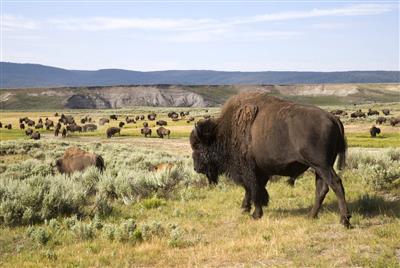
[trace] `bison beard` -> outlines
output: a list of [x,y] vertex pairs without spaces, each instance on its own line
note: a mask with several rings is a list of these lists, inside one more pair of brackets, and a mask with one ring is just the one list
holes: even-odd
[[203,120],[199,121],[190,135],[190,141],[193,151],[194,171],[207,175],[210,184],[218,183],[218,176],[225,173],[234,181],[245,188],[245,194],[242,204],[243,211],[250,211],[252,202],[255,207],[253,218],[260,218],[263,214],[262,206],[267,206],[269,199],[268,193],[265,187],[271,175],[289,176],[296,179],[310,167],[314,169],[316,174],[316,191],[315,202],[311,212],[311,217],[317,217],[321,205],[330,187],[335,193],[338,199],[342,225],[349,227],[350,216],[345,199],[345,192],[340,178],[333,169],[333,165],[337,156],[339,156],[338,164],[340,169],[344,166],[346,147],[343,125],[335,116],[316,107],[300,105],[263,94],[257,93],[242,93],[229,99],[222,109],[220,118]]

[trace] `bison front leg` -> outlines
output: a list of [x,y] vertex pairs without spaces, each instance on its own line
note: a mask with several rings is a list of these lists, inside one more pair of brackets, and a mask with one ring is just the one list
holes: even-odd
[[247,188],[245,188],[245,194],[242,203],[241,208],[243,213],[247,213],[250,212],[251,208],[251,193],[249,189]]
[[254,219],[258,219],[262,217],[263,215],[263,211],[262,206],[267,206],[269,201],[269,196],[267,191],[265,188],[265,184],[261,184],[257,183],[258,184],[253,185],[251,195],[252,193],[252,200],[254,204],[255,208],[253,213],[252,216]]

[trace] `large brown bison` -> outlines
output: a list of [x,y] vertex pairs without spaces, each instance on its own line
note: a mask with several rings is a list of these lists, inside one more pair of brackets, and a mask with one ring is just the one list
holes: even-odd
[[147,127],[145,127],[141,129],[141,134],[145,136],[145,137],[150,136],[152,135],[152,131],[151,128]]
[[62,174],[70,174],[76,171],[82,171],[87,168],[91,166],[95,166],[102,172],[105,168],[104,162],[103,158],[99,155],[92,153],[87,152],[77,147],[72,147],[67,149],[64,153],[63,157],[57,159],[55,165],[58,171]]
[[370,131],[371,138],[372,137],[376,137],[376,135],[381,133],[381,132],[380,128],[378,128],[374,126],[372,126],[369,131]]
[[376,110],[369,109],[367,113],[368,116],[377,115],[379,115],[379,112]]
[[357,111],[353,113],[351,113],[351,118],[359,118],[363,117],[364,118],[366,117],[365,113],[360,110]]
[[161,138],[165,138],[163,137],[166,136],[169,138],[170,134],[170,130],[163,127],[159,127],[156,131],[158,136]]
[[316,191],[315,202],[311,212],[311,217],[316,217],[324,199],[330,187],[336,194],[339,204],[342,224],[349,227],[350,216],[345,198],[345,192],[340,178],[335,171],[333,167],[335,160],[339,155],[338,165],[340,169],[344,166],[347,146],[342,123],[333,115],[317,107],[298,104],[261,93],[242,93],[230,98],[224,106],[218,119],[201,120],[196,125],[190,136],[195,171],[206,175],[211,184],[217,183],[219,174],[226,174],[234,181],[244,187],[245,191],[242,207],[246,212],[250,211],[252,202],[255,207],[253,215],[255,219],[262,217],[263,213],[262,206],[268,205],[269,197],[265,187],[271,175],[288,176],[294,178],[298,177],[310,167],[315,170],[316,178]]
[[376,120],[376,124],[381,124],[386,123],[387,119],[384,117],[378,117]]
[[391,126],[395,126],[400,123],[400,117],[394,118],[396,117],[391,117],[389,121]]
[[100,118],[99,120],[99,124],[102,125],[107,124],[105,123],[109,123],[109,119],[105,118]]
[[89,131],[92,132],[96,130],[97,130],[97,126],[94,124],[86,124],[82,127],[82,131],[85,132]]
[[40,140],[41,136],[39,132],[37,131],[36,131],[30,135],[31,137],[31,139],[36,140]]
[[167,121],[163,120],[158,120],[156,123],[156,125],[161,126],[167,126]]
[[117,127],[110,127],[106,130],[106,134],[107,138],[111,138],[113,136],[118,133],[120,136],[120,133],[121,129]]

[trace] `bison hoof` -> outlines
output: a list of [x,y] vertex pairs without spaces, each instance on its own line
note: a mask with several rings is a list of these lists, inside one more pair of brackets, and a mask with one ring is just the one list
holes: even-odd
[[259,211],[255,210],[252,215],[252,218],[256,220],[261,218],[263,215],[263,213]]
[[346,216],[348,217],[341,217],[340,223],[346,227],[346,228],[351,229],[352,227],[350,223],[350,221],[349,221],[351,216]]

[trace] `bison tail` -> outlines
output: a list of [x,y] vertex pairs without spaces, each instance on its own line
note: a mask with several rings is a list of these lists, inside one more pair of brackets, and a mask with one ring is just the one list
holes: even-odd
[[338,160],[337,167],[339,170],[343,170],[346,164],[347,143],[347,141],[344,132],[344,128],[342,122],[338,118],[337,120],[340,130],[340,137],[338,147]]
[[99,168],[101,173],[103,172],[104,169],[105,171],[105,167],[104,160],[99,154],[96,158],[96,167],[98,167]]

